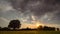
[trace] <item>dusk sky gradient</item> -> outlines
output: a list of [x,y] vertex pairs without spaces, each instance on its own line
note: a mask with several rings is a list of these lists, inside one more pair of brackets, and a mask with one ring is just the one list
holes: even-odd
[[7,27],[10,21],[16,19],[20,20],[22,25],[21,24],[21,28],[26,28],[27,27],[32,28],[36,28],[37,26],[37,24],[48,26],[55,27],[59,27],[60,29],[60,0],[0,0],[0,26],[3,27]]

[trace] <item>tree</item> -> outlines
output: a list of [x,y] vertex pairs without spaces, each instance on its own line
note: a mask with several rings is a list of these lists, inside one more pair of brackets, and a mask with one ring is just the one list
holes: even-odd
[[18,28],[18,30],[20,26],[21,27],[20,21],[18,20],[11,20],[8,26],[8,28],[13,28],[14,29]]
[[43,26],[41,24],[38,28],[38,30],[43,30]]
[[1,30],[1,26],[0,28]]
[[44,26],[43,30],[49,30],[48,26]]
[[0,26],[0,31],[2,29]]
[[48,31],[55,31],[55,27],[52,27],[44,26],[43,30]]
[[57,31],[59,31],[59,28],[57,28]]

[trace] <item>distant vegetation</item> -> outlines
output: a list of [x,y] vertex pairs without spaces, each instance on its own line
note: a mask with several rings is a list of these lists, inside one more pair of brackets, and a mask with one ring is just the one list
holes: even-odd
[[41,25],[34,29],[29,28],[27,27],[28,28],[19,29],[21,26],[21,22],[18,20],[11,20],[8,26],[8,27],[1,28],[0,26],[0,31],[15,31],[26,30],[32,30],[43,31],[59,31],[59,28],[51,27],[45,26],[41,26]]
[[38,30],[49,31],[59,31],[59,28],[51,27],[45,26],[41,26],[41,24],[38,28]]

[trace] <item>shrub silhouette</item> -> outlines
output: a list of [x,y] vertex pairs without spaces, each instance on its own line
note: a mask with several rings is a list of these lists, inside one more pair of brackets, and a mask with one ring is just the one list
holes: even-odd
[[18,28],[21,27],[20,21],[18,20],[11,20],[8,26],[8,28],[13,28],[15,30],[16,28],[20,29]]
[[9,30],[8,27],[3,27],[5,28],[1,28],[2,31]]

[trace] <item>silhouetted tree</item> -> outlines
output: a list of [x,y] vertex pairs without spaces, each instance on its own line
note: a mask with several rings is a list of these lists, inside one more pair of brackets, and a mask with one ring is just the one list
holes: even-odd
[[52,27],[44,26],[43,30],[54,31],[55,31],[55,27]]
[[32,28],[27,27],[26,29],[28,30]]
[[0,28],[1,30],[1,26]]
[[0,31],[2,29],[0,26]]
[[38,28],[38,30],[43,30],[43,26],[40,25]]
[[8,26],[8,28],[13,28],[15,30],[16,28],[20,29],[18,28],[21,27],[21,24],[19,20],[11,20]]
[[44,26],[43,30],[48,30],[48,26]]
[[57,31],[59,31],[59,28],[57,28]]

